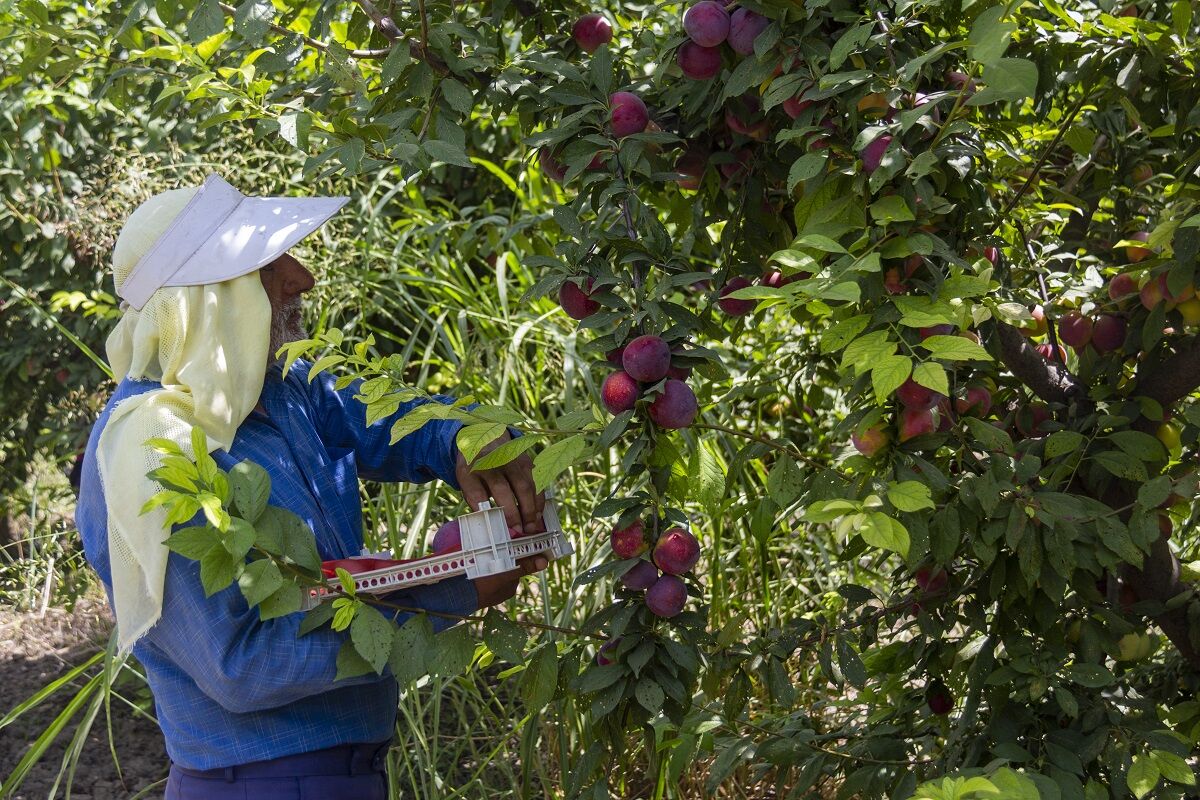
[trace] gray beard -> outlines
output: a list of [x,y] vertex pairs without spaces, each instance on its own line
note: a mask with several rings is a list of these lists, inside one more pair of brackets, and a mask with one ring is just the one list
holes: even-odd
[[272,317],[268,357],[268,369],[273,366],[282,362],[282,357],[275,356],[279,349],[289,343],[309,337],[303,326],[300,301],[298,297],[283,306],[274,310]]

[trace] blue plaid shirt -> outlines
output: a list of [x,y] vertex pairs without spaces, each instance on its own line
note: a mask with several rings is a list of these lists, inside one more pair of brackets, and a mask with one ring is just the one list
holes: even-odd
[[[336,655],[346,634],[323,629],[297,637],[303,612],[262,622],[234,584],[206,599],[199,576],[199,563],[173,552],[169,555],[161,620],[132,648],[146,672],[170,758],[181,766],[197,769],[222,767],[350,743],[382,741],[393,735],[399,690],[389,671],[334,682]],[[268,413],[252,412],[239,428],[230,451],[213,452],[217,465],[227,470],[246,458],[266,468],[272,480],[270,503],[291,510],[311,525],[322,560],[358,555],[363,544],[358,478],[419,483],[439,478],[457,489],[455,436],[462,422],[433,420],[392,447],[389,442],[392,417],[366,427],[364,405],[354,399],[357,383],[337,392],[326,373],[308,383],[309,364],[297,361],[284,379],[276,368],[268,375],[261,398]],[[106,508],[95,457],[98,439],[116,402],[161,386],[155,382],[125,380],[119,384],[92,432],[85,454],[76,519],[88,560],[98,572],[112,601]],[[385,599],[401,604],[464,615],[477,611],[477,594],[472,581],[460,576],[434,584],[388,594]],[[433,628],[440,632],[455,621],[430,615]],[[419,399],[400,405],[396,417],[425,401]],[[438,402],[453,402],[451,397],[436,395]],[[397,612],[397,623],[411,615]]]

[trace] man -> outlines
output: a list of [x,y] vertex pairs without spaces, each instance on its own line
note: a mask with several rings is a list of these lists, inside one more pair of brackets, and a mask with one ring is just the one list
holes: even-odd
[[[76,519],[88,560],[101,576],[116,617],[119,650],[133,652],[144,666],[171,761],[166,798],[386,797],[384,758],[395,720],[399,688],[388,672],[334,682],[336,654],[346,634],[323,629],[298,637],[301,612],[262,622],[234,584],[206,599],[198,563],[166,550],[165,516],[158,510],[141,514],[141,506],[158,488],[145,476],[161,458],[143,443],[154,436],[175,440],[189,452],[191,427],[203,426],[218,466],[227,470],[246,458],[266,468],[272,480],[270,503],[290,510],[310,524],[323,560],[358,555],[363,542],[357,478],[417,482],[440,478],[463,492],[471,509],[490,496],[504,509],[509,526],[538,532],[545,495],[535,493],[528,456],[492,470],[472,472],[454,444],[461,423],[437,420],[390,446],[391,423],[423,400],[403,404],[394,417],[367,427],[355,384],[337,392],[327,374],[309,382],[308,365],[298,361],[285,377],[275,354],[283,344],[303,337],[300,301],[314,277],[286,250],[320,226],[346,202],[346,198],[248,198],[214,174],[202,186],[167,191],[149,199],[132,213],[113,248],[114,278],[124,314],[107,343],[109,360],[121,380],[91,434],[86,450]],[[513,597],[521,576],[547,567],[541,554],[524,560],[513,572],[472,581],[463,576],[383,596],[392,603],[462,616]],[[454,621],[430,615],[435,631]]]

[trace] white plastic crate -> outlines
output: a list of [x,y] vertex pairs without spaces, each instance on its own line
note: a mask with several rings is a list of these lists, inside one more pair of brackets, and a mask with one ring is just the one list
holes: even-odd
[[[440,581],[446,578],[464,574],[471,579],[514,570],[518,559],[541,553],[554,560],[573,553],[573,548],[561,528],[552,488],[547,488],[543,515],[544,533],[512,539],[502,510],[483,500],[478,510],[458,517],[462,546],[461,551],[411,560],[404,563],[352,575],[356,593],[379,594]],[[328,579],[328,587],[311,587],[303,599],[301,610],[311,609],[326,599],[344,594],[337,579]],[[364,554],[361,558],[392,558],[390,553]]]

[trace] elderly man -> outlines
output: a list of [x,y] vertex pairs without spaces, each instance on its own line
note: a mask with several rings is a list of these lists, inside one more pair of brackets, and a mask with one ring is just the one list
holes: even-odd
[[[166,798],[385,798],[384,758],[395,723],[399,687],[387,672],[334,682],[336,654],[346,634],[322,628],[299,638],[300,612],[262,622],[234,584],[206,599],[198,563],[167,550],[162,510],[141,514],[142,503],[158,489],[146,476],[160,458],[143,443],[152,436],[172,439],[189,451],[192,426],[202,426],[222,470],[248,459],[267,469],[272,481],[270,503],[288,509],[309,523],[323,560],[358,555],[363,544],[358,478],[422,483],[437,477],[463,492],[471,508],[491,496],[504,509],[508,525],[530,532],[539,530],[544,496],[535,492],[527,456],[495,470],[472,471],[454,444],[459,422],[435,421],[390,446],[391,418],[368,426],[353,384],[339,392],[325,374],[309,383],[308,365],[299,361],[285,377],[275,354],[283,344],[302,338],[300,297],[313,286],[313,277],[287,250],[335,214],[347,198],[253,198],[211,174],[202,186],[173,190],[151,197],[130,215],[113,249],[114,278],[125,312],[107,343],[109,359],[120,381],[92,433],[84,457],[77,520],[87,558],[102,578],[116,617],[119,650],[136,654],[146,671],[171,762]],[[472,581],[463,576],[384,596],[391,603],[463,616],[514,596],[520,576],[545,568],[546,558],[538,554],[510,573]],[[445,617],[430,616],[435,631],[453,623]],[[397,417],[425,400],[401,405]]]

